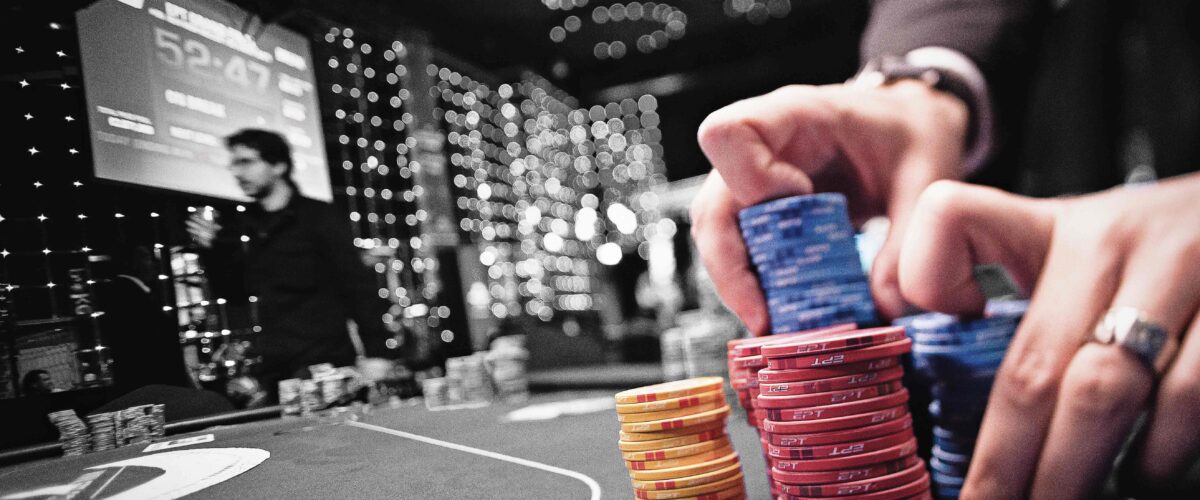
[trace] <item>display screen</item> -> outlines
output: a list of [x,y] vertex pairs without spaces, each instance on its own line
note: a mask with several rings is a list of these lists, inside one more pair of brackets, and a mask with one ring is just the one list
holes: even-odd
[[96,174],[99,178],[235,200],[246,200],[229,170],[223,137],[241,128],[262,128],[282,133],[292,146],[293,178],[304,195],[328,201],[332,198],[309,45],[303,36],[273,25],[264,25],[250,13],[220,0],[101,0],[77,13],[83,72]]

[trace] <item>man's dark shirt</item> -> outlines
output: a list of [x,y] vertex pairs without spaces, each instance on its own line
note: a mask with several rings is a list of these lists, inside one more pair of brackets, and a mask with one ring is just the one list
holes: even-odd
[[[264,357],[259,376],[271,388],[274,381],[289,377],[310,364],[329,362],[339,365],[353,364],[355,353],[347,332],[346,319],[355,319],[367,356],[388,357],[385,342],[389,336],[381,322],[384,304],[377,296],[375,281],[354,249],[348,224],[333,206],[297,195],[279,212],[267,212],[252,204],[241,218],[226,217],[210,251],[203,255],[218,296],[236,300],[244,296],[257,296],[257,318],[263,332],[252,338],[252,346]],[[221,274],[233,279],[220,280]]]

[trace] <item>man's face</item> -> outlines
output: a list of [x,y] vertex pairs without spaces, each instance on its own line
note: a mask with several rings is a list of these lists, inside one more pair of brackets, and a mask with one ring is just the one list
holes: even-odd
[[231,155],[229,167],[239,186],[247,196],[257,199],[267,195],[276,184],[283,181],[283,175],[286,170],[286,165],[282,163],[271,164],[264,161],[261,157],[259,151],[244,145],[235,145],[229,149]]
[[48,391],[53,391],[54,387],[54,383],[50,375],[46,373],[41,373],[43,374],[39,374],[39,383],[41,387]]

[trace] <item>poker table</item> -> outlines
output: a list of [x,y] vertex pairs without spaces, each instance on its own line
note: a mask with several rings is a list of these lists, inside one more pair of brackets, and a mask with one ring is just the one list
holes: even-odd
[[[16,465],[0,470],[0,499],[69,497],[80,498],[144,498],[151,494],[166,494],[168,498],[330,498],[353,497],[386,498],[590,499],[601,498],[633,498],[633,489],[617,446],[619,424],[611,404],[613,391],[566,391],[535,395],[523,404],[494,404],[481,408],[432,411],[416,403],[384,408],[361,408],[306,417],[291,417],[214,427],[160,438],[158,443]],[[761,448],[756,434],[736,407],[726,426],[743,465],[748,498],[769,498]]]

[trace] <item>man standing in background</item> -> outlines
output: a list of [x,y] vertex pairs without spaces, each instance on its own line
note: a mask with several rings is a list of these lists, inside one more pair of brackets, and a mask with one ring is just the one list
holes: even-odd
[[263,357],[257,377],[267,391],[276,392],[278,380],[306,375],[307,366],[326,362],[338,366],[355,365],[356,351],[348,332],[347,319],[354,319],[366,359],[359,363],[368,379],[378,378],[392,366],[385,358],[396,358],[399,342],[383,327],[382,318],[385,306],[376,294],[373,280],[353,245],[350,230],[343,216],[330,205],[302,196],[291,177],[293,165],[289,146],[282,135],[267,130],[245,129],[225,138],[231,156],[229,168],[242,191],[255,202],[236,220],[219,222],[196,215],[187,221],[187,228],[208,268],[227,270],[244,277],[241,283],[231,283],[225,296],[256,296],[262,332],[253,339],[254,350]]

